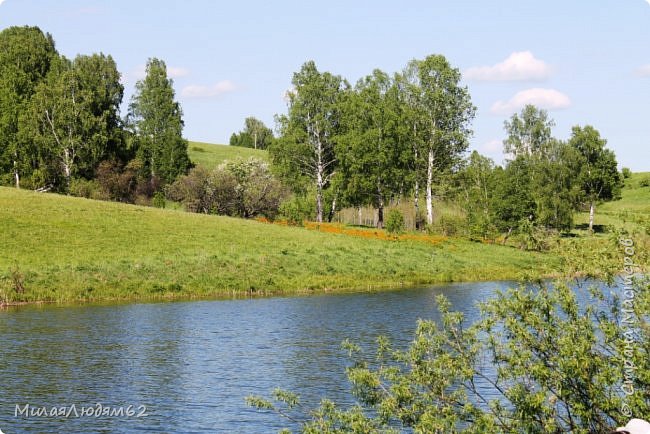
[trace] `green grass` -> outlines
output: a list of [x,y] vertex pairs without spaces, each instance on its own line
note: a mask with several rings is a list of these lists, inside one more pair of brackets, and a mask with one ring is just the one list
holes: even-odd
[[[524,252],[513,248],[452,239],[436,245],[419,241],[385,241],[261,223],[254,221],[90,200],[52,194],[43,194],[0,187],[0,243],[3,253],[0,257],[0,299],[11,301],[59,301],[202,297],[260,294],[296,293],[327,290],[363,290],[428,284],[437,282],[515,279],[525,273],[552,274],[561,268],[561,258],[552,254]],[[15,291],[17,281],[24,287],[24,294]]]
[[244,158],[255,157],[266,160],[268,159],[268,153],[263,150],[257,150],[249,148],[238,147],[226,145],[212,144],[190,141],[188,148],[190,158],[193,163],[209,168],[214,168],[224,161],[239,158]]

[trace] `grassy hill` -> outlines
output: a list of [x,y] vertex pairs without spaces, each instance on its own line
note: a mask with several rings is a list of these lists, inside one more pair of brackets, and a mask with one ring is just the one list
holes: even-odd
[[[639,226],[644,226],[650,229],[650,172],[641,172],[637,173],[633,173],[631,177],[625,180],[625,185],[621,192],[621,199],[614,201],[604,203],[596,206],[595,220],[595,224],[598,225],[622,227],[630,231],[638,230]],[[579,214],[576,218],[576,223],[586,225],[590,216],[586,212]]]
[[190,141],[188,148],[190,158],[192,162],[198,165],[202,165],[208,168],[212,168],[227,160],[238,158],[244,158],[255,157],[266,160],[268,159],[268,155],[267,151],[248,148],[216,144],[212,144]]
[[57,301],[246,295],[308,292],[315,290],[371,289],[439,282],[518,278],[522,273],[552,273],[561,267],[561,259],[555,255],[524,252],[512,248],[457,240],[444,240],[436,244],[414,240],[392,240],[370,239],[231,218],[188,213],[4,188],[0,188],[0,241],[3,253],[0,257],[0,301]]

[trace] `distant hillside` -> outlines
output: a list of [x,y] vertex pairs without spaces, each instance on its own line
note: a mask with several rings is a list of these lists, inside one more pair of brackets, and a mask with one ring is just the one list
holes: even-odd
[[[625,184],[621,192],[621,199],[614,201],[604,203],[596,206],[595,223],[599,225],[609,225],[623,227],[629,230],[633,230],[636,225],[640,225],[650,229],[650,172],[639,172],[633,173],[631,177],[625,180]],[[579,214],[576,219],[576,224],[586,224],[588,221],[588,213],[584,212]]]
[[218,165],[224,161],[234,159],[239,157],[243,158],[256,157],[261,159],[268,160],[268,155],[267,151],[226,145],[197,142],[190,141],[188,148],[191,161],[197,165],[201,165],[208,168],[212,168]]

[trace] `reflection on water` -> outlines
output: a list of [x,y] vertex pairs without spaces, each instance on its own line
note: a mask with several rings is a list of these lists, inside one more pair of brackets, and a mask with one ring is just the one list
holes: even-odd
[[[496,288],[506,287],[505,283],[489,282],[389,292],[225,301],[211,301],[101,306],[50,307],[25,307],[0,312],[0,359],[2,366],[0,397],[0,429],[7,433],[22,432],[275,432],[287,423],[275,416],[259,413],[245,405],[244,397],[250,394],[266,395],[277,386],[300,393],[308,405],[316,405],[323,396],[343,402],[350,399],[344,371],[348,361],[339,344],[347,337],[371,351],[377,337],[384,334],[403,347],[411,341],[417,318],[437,319],[435,296],[444,292],[454,309],[461,310],[470,318],[477,316],[476,302],[488,298]],[[146,405],[147,417],[14,418],[16,404],[36,406],[93,406],[98,402],[113,408]]]

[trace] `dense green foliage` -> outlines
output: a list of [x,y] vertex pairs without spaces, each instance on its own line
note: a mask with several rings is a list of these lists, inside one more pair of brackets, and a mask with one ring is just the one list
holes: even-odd
[[390,200],[415,190],[417,210],[420,187],[424,183],[428,223],[433,223],[434,182],[457,165],[468,145],[469,127],[475,111],[466,87],[460,87],[460,72],[451,66],[443,56],[433,55],[421,60],[412,60],[403,73],[390,76],[379,69],[361,79],[353,89],[339,76],[319,72],[313,62],[308,62],[294,75],[293,88],[289,95],[289,109],[286,115],[279,116],[280,137],[270,149],[273,163],[278,173],[300,194],[304,194],[310,185],[316,193],[316,221],[322,221],[325,207],[324,198],[330,194],[330,219],[336,207],[373,205],[378,211],[377,226],[383,227],[383,210]]
[[474,152],[452,179],[456,186],[452,195],[465,209],[471,235],[493,240],[498,233],[505,233],[505,240],[512,234],[519,235],[528,240],[522,246],[543,245],[529,242],[535,232],[568,231],[574,226],[574,213],[584,209],[584,203],[592,210],[589,228],[593,229],[593,212],[596,201],[606,201],[619,198],[622,178],[618,171],[615,157],[612,151],[605,148],[605,142],[593,127],[574,127],[572,138],[566,143],[552,137],[551,130],[553,123],[545,111],[529,105],[505,123],[507,135],[503,149],[512,156],[503,168]]
[[383,228],[385,206],[391,197],[397,196],[405,188],[402,177],[410,154],[405,142],[399,135],[400,111],[397,86],[389,76],[381,71],[375,70],[372,75],[359,80],[354,91],[347,94],[343,106],[342,133],[335,149],[338,162],[338,182],[335,187],[346,205],[354,206],[371,205],[378,210],[377,228]]
[[393,209],[388,214],[386,225],[386,229],[388,233],[393,234],[399,234],[404,232],[405,230],[404,218],[402,214],[399,210]]
[[128,120],[134,134],[138,150],[137,155],[144,164],[145,169],[151,173],[152,178],[159,178],[167,183],[171,182],[178,176],[187,172],[190,162],[187,152],[187,142],[182,136],[183,123],[182,118],[182,111],[178,102],[174,100],[173,81],[167,77],[166,64],[161,60],[153,58],[147,62],[145,78],[136,84],[136,92],[131,102]]
[[293,89],[288,94],[289,103],[288,114],[277,117],[281,136],[269,149],[274,165],[285,181],[297,191],[303,192],[310,186],[315,189],[316,205],[316,222],[322,222],[324,211],[324,191],[330,186],[330,182],[335,172],[337,161],[335,150],[336,137],[340,136],[342,111],[341,101],[350,86],[341,77],[325,72],[321,73],[317,68],[314,61],[305,63],[299,72],[294,73],[292,81]]
[[0,183],[25,188],[63,192],[97,198],[147,203],[161,184],[170,182],[188,170],[187,142],[181,137],[182,127],[181,110],[174,98],[171,80],[167,78],[164,62],[153,58],[147,65],[147,77],[138,83],[127,121],[129,130],[119,115],[124,91],[117,66],[111,56],[102,54],[78,55],[72,61],[56,53],[53,39],[36,27],[11,27],[0,31]]
[[63,57],[54,61],[49,74],[37,87],[31,99],[29,107],[20,118],[20,133],[25,141],[32,141],[40,160],[38,167],[46,185],[61,186],[64,191],[68,189],[73,178],[92,179],[97,166],[103,160],[119,157],[123,138],[120,129],[119,106],[122,100],[123,88],[119,81],[120,76],[112,57],[101,55],[79,56],[71,62]]
[[263,122],[253,117],[249,117],[245,119],[245,127],[241,132],[232,134],[229,142],[230,146],[237,146],[265,150],[270,146],[274,139],[272,130],[265,126]]
[[52,36],[44,34],[36,27],[10,27],[0,32],[0,167],[3,184],[13,183],[18,188],[22,183],[32,187],[33,183],[30,178],[38,168],[40,162],[34,145],[25,134],[20,135],[19,120],[22,114],[26,112],[39,83],[43,81],[49,73],[51,64],[58,57]]

